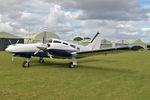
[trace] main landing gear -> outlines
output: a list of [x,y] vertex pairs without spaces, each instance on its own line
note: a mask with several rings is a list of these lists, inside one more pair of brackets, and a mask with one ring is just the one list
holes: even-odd
[[77,64],[76,58],[73,54],[72,58],[72,62],[70,62],[68,67],[70,68],[74,68],[78,65]]
[[69,68],[75,68],[77,66],[72,63],[74,62],[72,62],[69,63]]
[[39,63],[44,63],[44,59],[41,57],[40,56]]
[[[72,57],[72,61],[70,62],[68,67],[71,68],[75,68],[77,65],[76,57],[73,55]],[[24,67],[22,68],[29,68],[30,64],[29,61],[30,63],[30,58],[27,58],[27,60],[23,62],[22,66]],[[40,56],[39,63],[44,63],[44,59],[41,57]]]

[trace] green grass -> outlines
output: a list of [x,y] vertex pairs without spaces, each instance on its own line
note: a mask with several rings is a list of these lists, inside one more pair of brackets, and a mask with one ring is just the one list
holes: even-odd
[[15,58],[15,62],[11,62],[11,54],[4,52],[0,52],[0,100],[150,100],[150,51],[143,51],[139,52],[137,51],[135,52],[130,52],[115,54],[110,54],[106,56],[102,55],[93,56],[91,57],[85,58],[78,60],[78,68],[70,69],[67,67],[70,60],[50,59],[46,59],[44,64],[38,64],[38,58],[31,59],[30,68],[22,68],[22,62],[26,59],[20,58]]

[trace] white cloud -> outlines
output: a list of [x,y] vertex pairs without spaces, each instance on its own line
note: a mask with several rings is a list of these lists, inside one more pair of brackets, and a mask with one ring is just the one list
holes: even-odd
[[103,37],[109,39],[121,39],[134,38],[138,38],[142,39],[147,42],[149,41],[150,43],[150,39],[146,38],[144,38],[150,36],[149,34],[150,22],[150,12],[149,14],[150,9],[147,7],[141,7],[138,2],[138,0],[82,0],[37,0],[25,0],[27,1],[19,0],[0,0],[0,31],[4,31],[13,33],[22,36],[26,33],[31,32],[29,33],[42,32],[41,27],[47,27],[49,32],[50,31],[59,34],[62,39],[71,39],[75,36],[77,35],[86,36],[91,36],[91,37],[98,31],[103,34]]
[[28,31],[22,28],[20,30],[21,33],[26,34],[28,33]]
[[8,24],[10,23],[0,23],[0,31],[3,32],[12,32],[13,30],[13,28]]
[[122,34],[128,35],[132,36],[131,35],[135,36],[133,35],[138,35],[140,33],[136,32],[129,32],[131,33],[127,32],[122,32]]
[[62,6],[68,9],[72,8],[75,9],[79,9],[83,11],[84,13],[78,18],[83,19],[95,19],[112,20],[121,20],[125,21],[132,20],[143,20],[147,19],[146,13],[148,12],[148,11],[140,6],[138,0],[68,0],[58,0]]
[[48,29],[50,31],[60,33],[64,33],[68,32],[73,31],[73,24],[72,26],[71,21],[75,18],[71,15],[76,15],[72,12],[62,10],[61,6],[57,5],[54,5],[54,6],[50,8],[50,12],[46,20],[45,21],[45,25]]
[[45,19],[45,16],[39,15],[40,14],[29,13],[23,12],[21,16],[20,20],[23,24],[30,25],[28,26],[36,25],[44,23]]
[[143,31],[150,31],[150,28],[142,28]]

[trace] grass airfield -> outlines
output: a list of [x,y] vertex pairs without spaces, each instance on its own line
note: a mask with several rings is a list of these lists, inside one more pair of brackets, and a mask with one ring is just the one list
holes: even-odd
[[116,54],[108,54],[107,56],[101,55],[93,56],[81,59],[78,59],[78,67],[72,69],[68,68],[68,64],[71,60],[63,59],[64,60],[58,59],[45,59],[45,63],[41,64],[38,63],[38,58],[32,58],[30,64],[30,68],[22,68],[22,62],[27,59],[21,58],[15,58],[13,63],[11,60],[11,54],[4,52],[0,52],[0,100],[150,100],[150,51],[130,51],[132,52],[127,52]]

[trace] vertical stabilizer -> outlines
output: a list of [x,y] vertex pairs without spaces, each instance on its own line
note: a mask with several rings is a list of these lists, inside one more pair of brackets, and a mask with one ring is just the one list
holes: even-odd
[[91,50],[96,50],[100,49],[101,41],[101,35],[98,31],[97,33],[94,37],[91,42],[88,46],[89,47],[93,49]]

